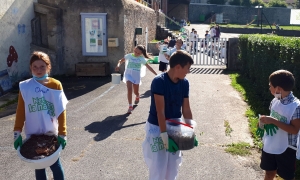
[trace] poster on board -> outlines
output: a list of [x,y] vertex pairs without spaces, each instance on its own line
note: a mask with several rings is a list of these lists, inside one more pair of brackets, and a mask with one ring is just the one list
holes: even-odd
[[300,9],[291,9],[290,22],[290,24],[300,25]]

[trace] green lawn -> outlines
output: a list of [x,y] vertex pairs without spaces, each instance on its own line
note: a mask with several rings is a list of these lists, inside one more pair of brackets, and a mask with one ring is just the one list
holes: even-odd
[[[245,23],[245,25],[233,24],[228,24],[224,25],[226,24],[222,25],[221,23],[220,27],[224,27],[237,28],[256,28],[260,29],[261,27],[259,26],[257,26],[257,24],[246,25]],[[299,26],[295,25],[290,25],[292,26],[281,26],[279,27],[284,29],[282,30],[299,30],[300,32],[300,24]],[[270,29],[270,26],[267,24],[263,24],[262,27],[263,29]],[[274,29],[275,31],[276,27],[271,24],[273,30]]]

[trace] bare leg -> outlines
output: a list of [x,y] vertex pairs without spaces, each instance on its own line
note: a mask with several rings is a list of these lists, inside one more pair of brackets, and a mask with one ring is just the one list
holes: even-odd
[[133,86],[134,94],[137,96],[135,97],[139,97],[139,84],[133,84]]
[[274,171],[265,171],[265,176],[264,180],[273,180],[276,175],[277,171],[276,170]]
[[132,82],[128,81],[126,82],[127,86],[127,90],[128,94],[127,93],[128,103],[131,104],[132,104]]

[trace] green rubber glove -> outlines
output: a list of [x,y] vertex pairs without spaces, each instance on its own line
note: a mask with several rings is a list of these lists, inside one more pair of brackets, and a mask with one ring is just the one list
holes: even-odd
[[19,131],[14,131],[14,148],[17,150],[20,145],[21,148],[22,144],[22,137]]
[[195,135],[194,142],[194,146],[197,147],[198,145],[198,141],[196,136]]
[[257,127],[256,135],[260,137],[261,139],[264,135],[264,129],[262,129],[259,127]]
[[58,143],[62,145],[62,149],[64,149],[67,143],[67,137],[62,135],[59,135],[58,138]]
[[264,126],[266,130],[268,136],[269,135],[273,136],[273,134],[276,134],[276,130],[278,130],[278,127],[276,125],[272,124],[265,124]]
[[178,147],[176,143],[170,138],[168,140],[168,151],[170,152],[174,152],[178,151],[179,148]]

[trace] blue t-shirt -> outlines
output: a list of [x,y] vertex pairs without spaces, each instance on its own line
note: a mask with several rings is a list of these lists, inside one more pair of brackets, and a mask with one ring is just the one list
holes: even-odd
[[188,98],[189,96],[189,83],[187,79],[180,80],[176,83],[172,82],[170,78],[167,73],[162,73],[154,78],[151,85],[151,102],[149,114],[148,118],[148,122],[155,125],[158,125],[158,121],[156,108],[155,103],[154,94],[164,96],[165,106],[165,117],[166,119],[171,118],[181,118],[182,115],[181,110],[184,98]]

